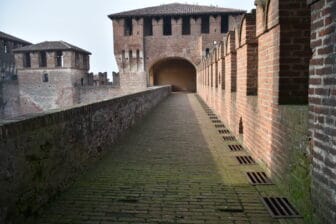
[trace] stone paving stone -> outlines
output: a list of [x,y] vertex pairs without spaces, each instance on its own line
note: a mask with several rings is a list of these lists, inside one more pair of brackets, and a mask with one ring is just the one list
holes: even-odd
[[248,155],[247,151],[231,152],[228,147],[228,143],[238,143],[235,141],[225,142],[194,94],[174,93],[163,102],[149,114],[118,143],[112,146],[110,151],[99,163],[80,179],[76,183],[47,206],[36,219],[26,222],[37,223],[120,223],[160,223],[164,224],[179,223],[205,224],[216,223],[238,224],[251,223],[302,223],[301,219],[282,220],[273,219],[268,213],[260,199],[260,195],[273,195],[278,193],[276,186],[255,187],[250,185],[245,175],[245,171],[263,171],[258,165],[240,166],[235,159],[234,155]]

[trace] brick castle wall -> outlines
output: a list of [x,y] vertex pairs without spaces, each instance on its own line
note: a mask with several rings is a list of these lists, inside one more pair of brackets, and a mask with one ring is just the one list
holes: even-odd
[[97,102],[102,100],[106,100],[115,97],[127,94],[127,93],[121,91],[120,87],[115,87],[111,85],[104,85],[100,86],[86,86],[78,87],[79,96],[79,100],[78,103],[81,104],[85,104]]
[[313,54],[310,64],[309,107],[309,120],[310,130],[313,142],[313,151],[312,192],[313,201],[316,208],[317,214],[321,218],[322,222],[328,224],[335,223],[336,217],[336,44],[336,2],[331,0],[307,0],[311,10],[311,46]]
[[[216,54],[216,50],[211,51],[211,56],[204,59],[198,67],[198,93],[216,112],[231,131],[252,154],[255,159],[264,165],[270,176],[274,181],[289,184],[286,186],[282,184],[285,193],[292,196],[293,200],[302,213],[307,213],[306,220],[311,221],[310,193],[309,186],[309,161],[306,148],[308,144],[308,72],[310,54],[309,39],[309,10],[305,0],[272,0],[268,1],[257,1],[257,9],[245,15],[242,19],[231,25],[231,30],[225,40],[217,46],[219,50],[223,48],[224,55],[219,57],[215,60],[224,62],[217,71],[222,71],[222,83],[216,83],[212,84],[206,81],[217,75],[211,67],[211,57]],[[299,167],[303,167],[308,172],[297,174]],[[308,163],[300,164],[301,160]],[[304,192],[300,196],[297,192]]]
[[[90,103],[120,95],[130,93],[136,91],[130,89],[126,91],[122,91],[118,85],[114,86],[108,84],[106,80],[101,80],[105,85],[93,86],[93,80],[89,80],[91,76],[88,74],[89,66],[89,55],[79,54],[76,62],[76,55],[74,51],[63,51],[63,65],[56,68],[56,53],[53,51],[48,51],[46,55],[47,63],[45,67],[40,67],[39,62],[39,52],[30,52],[31,62],[31,67],[25,67],[23,58],[24,54],[16,52],[15,56],[18,80],[5,80],[0,82],[0,119],[6,119],[22,115],[55,109],[69,107],[81,103]],[[83,59],[87,56],[87,60]]]
[[[190,35],[182,35],[182,18],[171,18],[172,34],[167,36],[163,35],[163,18],[152,18],[153,35],[149,36],[145,36],[143,30],[144,22],[144,18],[132,19],[132,23],[133,31],[131,36],[124,36],[124,19],[113,19],[114,45],[114,52],[120,74],[120,85],[122,89],[142,89],[151,84],[150,80],[152,79],[150,76],[152,66],[164,59],[171,58],[182,58],[187,60],[192,64],[196,66],[201,60],[202,56],[205,55],[206,49],[210,49],[214,47],[215,42],[220,42],[223,38],[223,33],[221,33],[221,16],[210,16],[210,20],[209,33],[201,33],[201,19],[190,17]],[[233,21],[240,17],[240,15],[229,16],[229,21]]]

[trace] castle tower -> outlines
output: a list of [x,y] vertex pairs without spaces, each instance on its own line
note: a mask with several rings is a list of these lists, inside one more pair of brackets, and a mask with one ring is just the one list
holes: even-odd
[[78,95],[76,91],[76,86],[84,85],[85,79],[90,68],[89,57],[91,53],[87,51],[63,41],[48,41],[20,48],[14,50],[16,68],[17,68],[20,99],[20,105],[22,114],[54,109],[66,106],[71,106],[77,103],[78,99]]
[[148,86],[170,84],[173,86],[173,90],[182,91],[196,91],[196,71],[195,67],[201,60],[202,56],[222,40],[229,29],[230,21],[242,15],[245,12],[240,10],[208,6],[193,5],[175,3],[123,12],[109,15],[109,18],[113,21],[114,41],[114,52],[120,74],[120,85],[124,92],[130,91],[138,89],[142,89]]

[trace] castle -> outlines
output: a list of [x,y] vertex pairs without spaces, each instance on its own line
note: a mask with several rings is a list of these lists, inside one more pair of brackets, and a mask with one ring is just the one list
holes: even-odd
[[195,66],[201,62],[202,57],[206,56],[216,44],[223,40],[231,26],[243,15],[244,11],[240,10],[216,7],[173,3],[159,6],[123,12],[109,15],[109,18],[113,21],[114,45],[114,52],[120,74],[120,85],[122,89],[142,89],[148,86],[171,84],[174,91],[185,91],[196,92],[196,73]]
[[[59,179],[51,186],[43,179],[43,196],[50,199],[49,188],[56,191],[80,171],[89,159],[99,157],[105,143],[113,143],[140,118],[170,93],[170,87],[174,91],[196,92],[209,116],[214,117],[232,134],[231,138],[238,140],[263,168],[271,180],[282,188],[282,192],[291,197],[299,210],[314,214],[323,223],[334,223],[336,219],[336,89],[335,68],[336,16],[336,2],[331,0],[255,0],[256,8],[249,13],[239,10],[207,6],[180,4],[176,3],[112,14],[108,16],[112,21],[114,36],[114,52],[119,70],[119,87],[106,87],[106,75],[102,73],[96,81],[89,73],[89,52],[65,42],[46,42],[34,45],[19,39],[21,46],[14,51],[16,63],[17,75],[4,75],[16,88],[8,88],[8,82],[2,82],[0,101],[4,112],[12,113],[15,108],[28,112],[70,106],[79,102],[89,103],[60,111],[50,111],[38,118],[6,123],[0,127],[0,146],[8,148],[4,165],[0,163],[9,174],[2,183],[10,193],[6,200],[15,205],[17,201],[31,199],[43,204],[37,196],[30,193],[39,190],[42,184],[31,187],[31,178],[17,187],[31,190],[21,198],[9,197],[17,194],[12,188],[11,178],[26,174],[25,168],[14,174],[11,164],[19,164],[18,167],[26,167],[30,155],[22,157],[22,147],[30,153],[30,146],[36,149],[37,164],[57,169]],[[59,166],[66,153],[66,163],[72,172]],[[103,101],[102,99],[124,93],[135,93]],[[48,177],[48,169],[40,169],[41,173]],[[52,160],[44,160],[46,154]],[[54,150],[50,154],[46,148]],[[17,102],[25,105],[15,106]],[[9,207],[3,206],[4,212]],[[143,137],[139,132],[139,139]]]
[[100,73],[96,76],[89,72],[90,66],[90,57],[91,53],[87,51],[64,41],[47,41],[36,44],[31,43],[1,32],[0,35],[1,43],[1,64],[2,78],[0,82],[0,118],[11,118],[22,115],[29,114],[67,107],[82,103],[89,103],[115,96],[120,95],[117,72],[113,74],[115,82],[113,84],[108,81],[107,77],[107,73]]

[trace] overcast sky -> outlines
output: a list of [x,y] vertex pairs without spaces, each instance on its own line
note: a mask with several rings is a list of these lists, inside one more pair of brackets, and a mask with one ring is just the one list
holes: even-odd
[[113,50],[112,25],[111,20],[107,18],[107,15],[118,12],[151,6],[176,2],[204,5],[213,5],[223,7],[242,9],[250,11],[254,6],[254,0],[193,0],[189,1],[169,0],[72,0],[0,0],[0,30],[4,32],[34,43],[38,43],[44,41],[63,40],[70,43],[87,50],[91,52],[91,71],[96,73],[106,71],[110,74],[114,71],[118,70],[114,59]]

